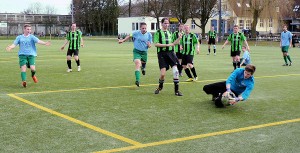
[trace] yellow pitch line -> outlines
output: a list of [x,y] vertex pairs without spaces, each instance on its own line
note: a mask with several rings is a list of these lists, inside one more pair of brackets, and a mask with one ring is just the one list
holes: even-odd
[[167,140],[155,142],[144,144],[137,145],[135,146],[131,146],[120,148],[113,149],[109,150],[105,150],[96,152],[94,153],[109,153],[116,152],[125,151],[143,148],[157,146],[161,145],[174,143],[186,141],[191,140],[198,139],[215,136],[221,135],[234,133],[252,130],[262,128],[279,125],[291,123],[298,122],[300,121],[300,117],[296,119],[288,120],[270,123],[252,126],[227,130],[216,132],[209,133],[205,134],[196,135],[187,137],[180,138]]
[[[81,91],[98,90],[108,89],[112,89],[127,88],[132,88],[137,86],[133,85],[131,86],[120,86],[110,87],[94,88],[77,89],[63,90],[57,90],[49,91],[33,92],[17,93],[12,93],[15,94],[37,94],[54,93],[64,92]],[[295,76],[300,76],[300,74],[289,74],[285,75],[281,75],[267,76],[263,76],[255,77],[256,79],[259,78],[273,78],[278,77]],[[227,79],[213,79],[215,80],[210,80],[194,81],[199,83],[204,82],[210,82],[226,80]],[[145,85],[140,85],[141,87],[156,86],[158,85],[156,84],[149,84]],[[187,84],[192,82],[180,82],[182,85],[182,83]],[[166,84],[174,84],[172,83],[163,83]]]
[[138,142],[122,136],[116,134],[100,128],[85,122],[79,120],[63,114],[50,109],[24,99],[13,94],[9,94],[7,95],[18,100],[22,102],[37,108],[49,113],[65,119],[77,124],[81,125],[85,127],[95,131],[106,135],[128,143],[134,145],[140,145],[142,144]]

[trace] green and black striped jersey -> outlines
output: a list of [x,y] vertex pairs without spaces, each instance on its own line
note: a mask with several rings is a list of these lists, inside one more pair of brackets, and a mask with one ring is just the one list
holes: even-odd
[[75,32],[71,31],[67,33],[67,38],[66,38],[69,42],[69,48],[67,49],[73,50],[77,50],[79,49],[81,44],[80,45],[81,41],[82,35],[81,31],[77,30]]
[[239,32],[236,34],[234,33],[230,34],[228,38],[226,39],[231,42],[231,50],[232,52],[237,51],[241,51],[242,49],[243,42],[247,39],[246,38],[243,33]]
[[208,37],[211,39],[215,39],[216,37],[216,31],[209,31],[208,33]]
[[[157,30],[154,35],[154,43],[167,44],[171,44],[173,42],[171,33],[167,30],[165,31],[161,30]],[[158,52],[167,51],[173,51],[173,47],[171,46],[167,47],[157,47],[157,54]]]
[[[175,31],[172,36],[173,42],[179,38],[180,31],[179,33],[179,31]],[[180,44],[176,45],[174,45],[174,49],[175,53],[180,52],[181,52],[180,49]],[[181,32],[182,34],[184,33],[182,32]]]
[[184,34],[180,42],[180,43],[182,46],[183,47],[182,54],[187,55],[195,55],[195,50],[196,50],[195,48],[198,43],[198,39],[196,35],[194,33],[190,33],[188,34]]

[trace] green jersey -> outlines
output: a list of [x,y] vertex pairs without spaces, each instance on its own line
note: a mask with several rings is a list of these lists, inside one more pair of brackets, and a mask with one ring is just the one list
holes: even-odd
[[81,47],[80,46],[82,35],[81,31],[77,30],[74,32],[71,31],[67,33],[67,38],[66,38],[69,42],[69,48],[67,49],[73,50],[77,50]]
[[[154,35],[154,43],[157,44],[155,43],[166,44],[171,44],[173,42],[171,33],[167,30],[165,31],[161,30],[157,30]],[[167,51],[173,51],[173,47],[171,46],[167,47],[157,47],[157,54],[158,52]]]
[[[173,42],[179,38],[180,31],[179,33],[179,31],[175,31],[177,32],[174,32],[172,36]],[[180,49],[180,45],[178,44],[179,45],[174,45],[174,49],[175,53],[180,52],[181,52]],[[181,33],[183,34],[182,31]]]
[[194,33],[190,33],[188,34],[184,34],[180,42],[180,43],[183,47],[182,54],[185,55],[195,55],[195,47],[198,43],[198,41],[197,37]]
[[211,39],[215,39],[216,37],[216,31],[209,31],[208,33],[208,37]]
[[242,46],[243,42],[247,39],[246,38],[243,33],[239,32],[236,34],[232,33],[232,35],[231,33],[227,39],[227,40],[231,42],[231,52],[237,51],[241,51],[242,50]]

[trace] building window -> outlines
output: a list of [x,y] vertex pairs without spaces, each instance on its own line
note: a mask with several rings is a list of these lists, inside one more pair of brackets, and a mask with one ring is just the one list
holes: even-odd
[[196,28],[195,21],[196,20],[191,20],[191,29],[195,29]]
[[264,27],[264,19],[260,19],[260,23],[259,21],[260,24],[259,24],[261,28]]
[[270,19],[269,20],[269,27],[273,27],[273,22],[272,18]]
[[251,29],[251,20],[246,20],[246,29]]
[[156,30],[156,23],[151,23],[151,30]]
[[244,20],[239,20],[239,29],[244,29]]
[[135,23],[132,23],[132,31],[136,30],[135,29]]
[[139,23],[136,23],[136,29],[134,30],[138,30],[139,28]]

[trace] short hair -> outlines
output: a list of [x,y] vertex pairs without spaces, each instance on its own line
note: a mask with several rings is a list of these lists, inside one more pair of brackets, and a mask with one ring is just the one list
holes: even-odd
[[242,48],[246,48],[247,50],[247,47],[246,46],[242,46]]
[[161,23],[164,23],[165,20],[168,20],[169,22],[169,18],[165,18],[167,17],[163,18],[162,17]]
[[144,22],[141,22],[140,25],[140,27],[144,25],[148,25]]
[[27,24],[26,24],[22,27],[24,27],[25,30],[27,27],[31,27],[31,25]]
[[283,26],[284,27],[288,27],[285,23]]
[[251,64],[247,64],[249,65],[246,65],[245,70],[246,71],[251,73],[251,75],[253,75],[256,69],[257,68],[253,65]]
[[234,26],[235,27],[239,27],[236,23]]

